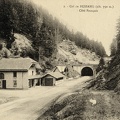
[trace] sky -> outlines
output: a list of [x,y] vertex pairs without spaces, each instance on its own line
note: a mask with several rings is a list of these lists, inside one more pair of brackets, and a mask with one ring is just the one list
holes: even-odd
[[77,0],[32,0],[36,5],[41,6],[49,11],[49,13],[56,17],[61,21],[69,28],[74,30],[75,32],[78,31],[82,32],[85,35],[90,39],[92,39],[96,41],[101,41],[105,49],[107,54],[110,55],[110,45],[113,39],[115,38],[116,34],[116,30],[117,20],[119,19],[120,15],[120,9],[119,4],[120,6],[120,1],[118,0]]

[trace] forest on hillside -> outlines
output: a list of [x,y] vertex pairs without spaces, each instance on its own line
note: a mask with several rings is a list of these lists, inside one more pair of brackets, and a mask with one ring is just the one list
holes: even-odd
[[[43,60],[46,58],[51,59],[56,54],[57,50],[57,44],[61,42],[62,40],[67,39],[68,39],[75,42],[75,44],[79,47],[84,48],[96,53],[97,55],[101,56],[101,57],[106,55],[105,49],[101,43],[90,39],[82,33],[80,32],[75,33],[70,30],[62,23],[56,18],[52,16],[49,12],[45,10],[41,7],[37,7],[36,5],[29,1],[30,2],[23,0],[0,0],[0,10],[0,39],[6,41],[8,50],[9,49],[11,49],[11,45],[14,41],[15,39],[14,34],[17,33],[23,35],[29,39],[32,43],[32,48],[34,48],[29,50],[23,49],[25,50],[21,51],[25,53],[20,55],[23,56],[29,56],[38,61],[39,57]],[[19,54],[19,49],[16,48],[16,50]]]
[[113,40],[110,47],[111,52],[111,56],[115,56],[120,53],[120,17],[117,22],[117,23],[116,27],[117,25],[116,29],[117,33],[115,38]]
[[116,26],[117,33],[115,38],[114,38],[112,43],[110,47],[111,51],[111,60],[107,62],[105,62],[103,58],[101,59],[97,69],[97,75],[96,79],[93,80],[88,87],[89,88],[102,89],[113,90],[119,93],[120,93],[120,19],[118,19],[117,28]]

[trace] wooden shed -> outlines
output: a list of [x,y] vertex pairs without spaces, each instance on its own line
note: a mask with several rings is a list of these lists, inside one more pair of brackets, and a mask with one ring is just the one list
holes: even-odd
[[64,75],[59,72],[50,72],[52,73],[48,73],[44,75],[41,79],[41,85],[44,86],[54,86],[56,82],[56,81],[61,80],[64,78]]

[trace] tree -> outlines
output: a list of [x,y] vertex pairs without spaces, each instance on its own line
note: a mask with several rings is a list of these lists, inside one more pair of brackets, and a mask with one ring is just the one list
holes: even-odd
[[103,58],[101,57],[100,61],[99,62],[98,66],[96,70],[97,73],[103,69],[105,64],[105,62]]
[[114,56],[116,54],[117,50],[117,41],[118,40],[114,39],[113,40],[110,47],[111,52],[111,56]]
[[3,0],[2,0],[0,5],[2,6],[0,7],[4,9],[0,11],[1,12],[2,12],[0,16],[0,27],[1,25],[0,29],[1,27],[0,32],[0,37],[5,38],[3,39],[7,39],[7,47],[10,48],[11,46],[11,42],[15,41],[14,40],[13,26],[12,15],[12,5],[9,1]]

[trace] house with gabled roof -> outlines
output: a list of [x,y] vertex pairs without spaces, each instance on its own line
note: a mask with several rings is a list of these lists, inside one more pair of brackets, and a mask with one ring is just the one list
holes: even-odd
[[37,62],[30,58],[2,58],[0,61],[0,88],[3,89],[7,89],[5,88],[12,89],[28,89],[30,87],[34,86],[38,81],[40,77],[40,75],[37,75],[36,70],[36,69],[40,69],[40,65]]
[[62,80],[64,79],[64,75],[59,72],[51,72],[49,73],[48,73],[41,77],[41,85],[44,86],[54,86],[56,83],[56,81],[61,80]]
[[55,67],[53,71],[53,72],[57,72],[64,73],[66,69],[66,65],[59,65]]

